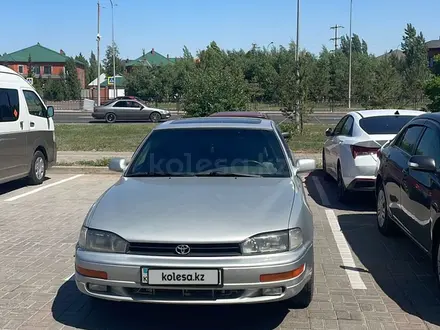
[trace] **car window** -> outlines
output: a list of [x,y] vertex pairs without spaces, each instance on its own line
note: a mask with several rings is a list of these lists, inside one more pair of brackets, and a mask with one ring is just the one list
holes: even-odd
[[396,146],[406,152],[410,155],[412,155],[421,132],[425,128],[422,126],[410,126],[399,141],[396,142]]
[[421,155],[430,157],[434,159],[436,163],[437,168],[440,168],[440,148],[439,137],[435,130],[431,129],[432,128],[427,128],[424,133],[415,151],[415,155]]
[[366,133],[371,135],[388,134],[396,134],[411,120],[416,116],[396,115],[391,115],[389,116],[379,116],[363,118],[359,120],[359,125]]
[[120,101],[116,102],[113,106],[114,107],[124,107],[122,108],[128,107],[127,102],[128,101]]
[[42,117],[46,118],[47,116],[47,112],[46,108],[38,96],[33,91],[27,90],[23,90],[23,94],[24,94],[28,109],[30,115]]
[[19,117],[19,113],[20,109],[19,104],[18,90],[14,89],[8,89],[0,88],[0,122],[11,122],[16,121]]
[[135,108],[139,109],[141,106],[142,105],[137,102],[133,101],[127,101],[129,107]]
[[145,141],[132,161],[126,176],[134,176],[150,172],[169,173],[176,175],[192,175],[211,171],[230,172],[243,174],[260,175],[266,177],[290,177],[290,171],[280,143],[273,131],[250,129],[222,128],[208,129],[199,128],[195,129],[170,129],[153,131]]
[[340,135],[342,130],[343,126],[345,123],[348,117],[346,116],[347,117],[343,117],[336,126],[333,132],[333,135]]
[[284,147],[285,148],[288,155],[293,165],[294,163],[295,165],[295,160],[293,156],[289,146],[287,143],[286,139],[283,137],[282,132],[279,126],[277,124],[275,127],[277,131],[278,135],[279,135]]
[[341,130],[341,131],[340,135],[351,136],[352,134],[352,129],[354,120],[353,117],[349,116],[348,115],[347,119],[344,124]]

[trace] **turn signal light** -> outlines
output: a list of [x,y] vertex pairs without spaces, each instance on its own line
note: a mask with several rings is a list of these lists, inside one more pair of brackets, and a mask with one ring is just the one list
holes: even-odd
[[295,278],[299,276],[304,272],[305,268],[305,264],[304,264],[299,267],[291,271],[287,272],[271,274],[266,274],[260,275],[260,282],[271,282],[278,281],[287,280]]
[[103,271],[99,271],[87,269],[79,266],[76,266],[76,271],[83,276],[95,278],[104,279],[108,279],[108,277],[107,273]]

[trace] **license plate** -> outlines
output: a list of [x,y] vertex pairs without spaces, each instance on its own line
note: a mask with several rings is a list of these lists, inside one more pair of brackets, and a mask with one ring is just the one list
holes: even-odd
[[221,285],[221,271],[217,269],[151,269],[147,267],[141,267],[141,283],[151,285],[165,285],[183,286],[187,285],[202,286],[206,285],[215,286]]

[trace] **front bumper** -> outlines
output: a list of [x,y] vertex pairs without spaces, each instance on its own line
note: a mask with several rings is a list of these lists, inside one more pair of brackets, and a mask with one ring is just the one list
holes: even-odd
[[[90,296],[107,300],[152,303],[181,304],[239,304],[260,303],[280,301],[294,297],[301,291],[312,277],[314,261],[313,244],[293,252],[281,253],[277,255],[203,258],[159,257],[136,255],[97,253],[78,250],[75,257],[75,279],[78,289],[83,293]],[[221,270],[223,282],[221,286],[153,286],[141,284],[141,266],[181,269],[190,269],[213,268]],[[302,267],[304,264],[304,270],[296,277],[268,282],[259,280],[261,275],[286,273]],[[96,278],[80,274],[84,269],[107,273],[107,279]],[[264,289],[277,289],[271,292]]]
[[171,113],[164,113],[166,114],[161,114],[161,118],[164,119],[169,119],[171,117]]

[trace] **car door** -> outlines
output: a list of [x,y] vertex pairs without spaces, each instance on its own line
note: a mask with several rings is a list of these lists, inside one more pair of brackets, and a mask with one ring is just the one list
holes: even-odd
[[[409,230],[412,235],[425,249],[429,251],[431,244],[431,229],[433,216],[432,212],[437,213],[436,207],[432,208],[433,200],[432,192],[438,185],[438,173],[433,173],[415,170],[409,168],[404,172],[401,197],[402,201],[402,207],[405,227]],[[414,154],[427,156],[432,158],[436,161],[437,170],[440,170],[440,136],[438,128],[431,124],[425,124],[426,128],[416,148]]]
[[349,116],[344,116],[338,123],[333,131],[331,136],[327,139],[324,145],[324,150],[326,162],[327,170],[332,176],[336,178],[337,174],[336,168],[337,156],[337,148],[339,144],[339,136],[345,123]]
[[130,118],[133,120],[147,120],[148,118],[148,110],[147,112],[143,105],[136,101],[129,101],[129,105],[131,109],[131,111]]
[[128,107],[128,102],[124,100],[121,100],[117,102],[112,106],[112,110],[116,115],[119,120],[129,120],[131,112],[131,110],[129,106]]
[[408,170],[408,161],[415,150],[415,148],[423,130],[424,130],[424,126],[414,124],[407,127],[396,139],[388,156],[384,165],[384,173],[383,180],[385,187],[385,192],[391,215],[400,223],[405,227],[405,216],[402,207],[402,202],[401,195],[402,185],[405,184],[404,177],[405,174]]
[[27,172],[27,164],[26,151],[27,135],[26,114],[21,105],[19,95],[19,90],[11,88],[0,88],[0,183],[8,181],[17,177]]

